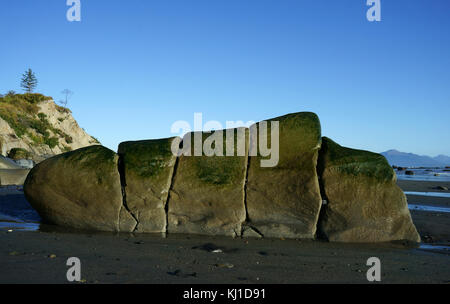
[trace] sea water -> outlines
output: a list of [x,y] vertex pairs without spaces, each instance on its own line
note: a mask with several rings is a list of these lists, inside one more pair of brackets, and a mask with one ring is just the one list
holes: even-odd
[[425,181],[437,181],[446,182],[450,181],[450,173],[449,168],[414,168],[406,170],[411,171],[415,174],[413,175],[406,175],[404,170],[401,171],[395,170],[398,180],[402,180]]

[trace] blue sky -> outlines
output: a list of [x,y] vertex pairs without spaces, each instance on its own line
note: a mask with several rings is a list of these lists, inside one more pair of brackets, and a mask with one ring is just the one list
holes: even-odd
[[66,18],[66,0],[0,0],[0,92],[20,91],[20,76],[28,68],[32,68],[39,80],[37,91],[61,100],[61,90],[68,88],[75,92],[68,105],[81,126],[114,151],[121,141],[174,136],[169,129],[176,120],[185,120],[193,124],[194,112],[202,112],[204,121],[217,120],[225,124],[226,120],[258,121],[293,112],[314,111],[320,116],[323,134],[346,146],[380,152],[393,148],[403,151],[429,155],[450,154],[450,0],[381,0],[381,22],[367,22],[365,0],[109,0],[81,0],[81,22],[68,22]]

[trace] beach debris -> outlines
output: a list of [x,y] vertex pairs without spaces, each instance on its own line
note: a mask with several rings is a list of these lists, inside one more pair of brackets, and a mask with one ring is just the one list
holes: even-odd
[[215,264],[214,266],[218,267],[219,268],[227,268],[229,269],[234,268],[234,265],[230,263],[225,263],[221,264]]
[[438,186],[433,189],[447,191],[449,190],[447,187],[443,186]]
[[9,233],[14,232],[12,231],[14,230],[10,229],[6,231]]
[[188,273],[184,272],[179,269],[176,270],[172,272],[167,272],[167,274],[174,276],[185,278],[192,277],[197,277],[197,273],[196,272]]
[[221,249],[216,245],[212,243],[207,243],[199,246],[195,246],[191,248],[193,249],[197,249],[209,252],[212,252],[216,250]]
[[57,257],[56,254],[51,254],[47,256],[51,259],[53,259]]
[[193,247],[190,249],[196,249],[206,251],[212,253],[232,253],[238,251],[238,249],[236,248],[230,248],[220,247],[212,243],[207,243],[202,245]]
[[427,243],[432,243],[434,241],[432,236],[428,235],[424,235],[423,238],[424,242]]

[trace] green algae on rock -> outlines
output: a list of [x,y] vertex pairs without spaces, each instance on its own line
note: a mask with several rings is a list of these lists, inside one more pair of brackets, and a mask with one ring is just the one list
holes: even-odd
[[270,121],[279,121],[279,160],[276,167],[261,167],[262,156],[250,156],[247,187],[247,205],[249,225],[267,237],[310,238],[314,238],[322,200],[316,171],[316,164],[321,141],[321,129],[319,120],[316,114],[308,112],[300,112],[286,115],[268,120],[268,143],[271,142]]
[[[192,156],[180,155],[170,195],[168,207],[168,233],[185,233],[241,236],[241,225],[245,220],[244,189],[247,163],[248,139],[248,130],[244,128],[238,128],[228,134],[234,134],[233,156],[195,156],[195,143],[188,145]],[[186,140],[190,138],[194,141],[197,135],[201,140],[202,148],[211,136],[223,136],[223,155],[227,153],[226,130],[209,133],[188,133],[183,140],[183,145],[187,144]],[[238,156],[238,146],[245,144],[243,156]],[[238,141],[238,134],[244,134],[244,140]]]
[[396,185],[395,173],[386,160],[382,155],[366,151],[352,149],[343,147],[328,138],[323,137],[318,166],[319,177],[321,181],[322,194],[327,202],[322,211],[319,223],[319,229],[321,234],[331,241],[342,242],[378,242],[398,240],[407,240],[420,243],[420,238],[412,221],[405,196],[401,189]]
[[[101,146],[93,146],[58,155],[43,161],[30,171],[24,185],[26,198],[46,222],[77,229],[107,231],[183,233],[251,237],[314,238],[317,234],[335,242],[377,242],[397,240],[421,241],[412,222],[404,194],[396,184],[396,176],[384,157],[375,153],[342,147],[326,137],[322,138],[319,119],[313,112],[299,112],[251,125],[250,129],[245,128],[189,133],[183,137],[181,154],[174,153],[173,148],[179,145],[181,139],[177,137],[162,139],[124,142],[119,145],[118,154]],[[267,125],[267,132],[260,129]]]
[[122,195],[119,174],[117,168],[118,156],[113,151],[101,146],[91,146],[55,156],[44,161],[33,168],[28,175],[24,185],[25,196],[29,202],[46,222],[68,227],[86,230],[113,231],[119,231],[119,213],[122,207]]
[[8,156],[9,158],[14,160],[25,159],[30,159],[31,157],[31,153],[28,151],[22,148],[13,148],[8,152]]
[[124,142],[119,145],[118,152],[120,156],[120,167],[122,178],[122,186],[124,186],[125,196],[125,203],[130,212],[136,219],[138,223],[134,230],[137,232],[166,232],[166,203],[177,157],[172,154],[171,149],[172,141],[180,139],[176,137],[164,139]]

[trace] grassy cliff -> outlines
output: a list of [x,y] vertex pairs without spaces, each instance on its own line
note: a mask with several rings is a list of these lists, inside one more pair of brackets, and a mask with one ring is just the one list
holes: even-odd
[[13,149],[23,149],[37,155],[46,155],[57,154],[75,149],[99,142],[84,132],[79,132],[79,128],[73,118],[69,109],[56,105],[51,97],[36,93],[18,94],[11,92],[5,95],[0,95],[0,129],[2,130],[0,140],[1,153],[5,155]]

